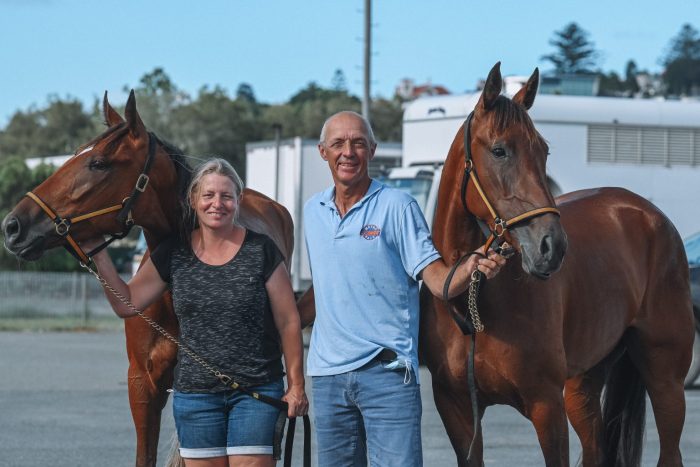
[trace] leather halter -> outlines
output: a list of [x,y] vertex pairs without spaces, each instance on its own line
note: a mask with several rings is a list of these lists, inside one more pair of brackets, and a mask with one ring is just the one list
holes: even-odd
[[[33,200],[55,224],[55,231],[61,237],[65,238],[68,244],[64,248],[83,264],[89,264],[92,256],[102,250],[115,240],[123,238],[129,233],[134,224],[131,211],[140,194],[144,192],[149,182],[148,173],[152,164],[155,154],[157,138],[154,134],[149,132],[148,152],[144,167],[136,182],[131,194],[118,204],[77,216],[71,216],[62,217],[37,195],[31,191],[24,195]],[[116,218],[123,228],[121,232],[110,234],[110,237],[101,244],[86,254],[70,233],[71,226],[79,222],[110,213],[118,211]]]
[[461,186],[461,201],[466,212],[470,212],[467,207],[466,200],[467,185],[470,179],[476,188],[480,196],[490,213],[493,219],[492,223],[486,222],[490,234],[485,245],[485,252],[498,239],[497,245],[500,248],[504,241],[503,236],[509,228],[538,216],[549,213],[560,216],[559,210],[553,207],[542,207],[530,210],[516,216],[510,219],[506,220],[499,216],[492,204],[489,201],[479,181],[478,177],[471,153],[471,124],[474,114],[473,110],[467,118],[463,125],[464,131],[465,164],[464,175]]

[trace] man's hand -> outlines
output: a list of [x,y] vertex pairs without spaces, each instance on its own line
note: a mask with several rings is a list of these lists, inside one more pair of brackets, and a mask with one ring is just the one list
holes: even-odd
[[[497,275],[500,270],[506,263],[506,258],[494,251],[490,249],[486,258],[476,255],[472,256],[476,261],[474,266],[472,266],[470,274],[476,268],[485,275],[487,279],[491,279]],[[484,245],[475,251],[484,254]]]

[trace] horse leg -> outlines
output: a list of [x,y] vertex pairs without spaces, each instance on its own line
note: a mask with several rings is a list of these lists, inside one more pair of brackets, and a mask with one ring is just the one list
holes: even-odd
[[[626,344],[632,361],[640,373],[651,401],[660,442],[659,466],[669,467],[682,466],[682,458],[679,445],[685,417],[684,376],[690,360],[689,349],[692,349],[692,321],[685,330],[677,330],[674,336],[664,335],[660,325],[648,333],[636,328],[626,334]],[[666,305],[672,307],[671,303]]]
[[130,355],[130,361],[128,377],[129,398],[133,421],[136,431],[136,467],[155,467],[156,463],[162,410],[167,401],[168,394],[167,390],[172,386],[173,378],[173,372],[176,361],[176,347],[168,341],[161,339],[156,339],[150,352]]
[[534,425],[545,462],[547,467],[564,466],[569,466],[568,437],[568,422],[566,416],[561,386],[551,385],[550,389],[540,388],[539,393],[532,399],[525,400],[525,413]]
[[602,465],[603,460],[603,453],[601,447],[602,425],[602,418],[600,400],[604,379],[602,368],[596,367],[585,373],[569,379],[565,384],[564,402],[567,416],[578,436],[582,447],[582,467]]
[[[433,378],[433,395],[436,406],[447,432],[449,438],[456,455],[459,467],[483,467],[483,440],[480,431],[474,445],[473,459],[468,463],[469,450],[474,432],[471,401],[466,386],[460,390],[441,384]],[[483,413],[480,409],[480,419]]]

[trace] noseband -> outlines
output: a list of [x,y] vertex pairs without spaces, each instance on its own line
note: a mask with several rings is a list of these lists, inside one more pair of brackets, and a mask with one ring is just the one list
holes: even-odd
[[[131,211],[140,194],[144,192],[149,182],[149,173],[155,154],[157,138],[154,134],[149,132],[148,152],[144,167],[136,182],[131,194],[118,204],[77,216],[71,216],[62,217],[38,196],[31,191],[24,195],[33,200],[55,224],[55,231],[61,237],[65,238],[68,244],[64,248],[83,264],[88,265],[92,256],[105,248],[115,240],[123,238],[129,233],[134,224]],[[110,213],[119,211],[116,217],[117,221],[122,225],[122,231],[110,234],[109,238],[86,254],[70,233],[71,226],[79,222]]]
[[510,219],[506,220],[499,216],[492,204],[489,201],[479,181],[478,177],[471,153],[471,124],[474,113],[472,110],[463,125],[464,129],[465,167],[461,187],[461,200],[465,211],[470,212],[466,203],[466,196],[468,181],[472,181],[493,219],[492,223],[486,222],[490,234],[485,245],[485,251],[487,252],[490,246],[497,240],[497,245],[499,250],[504,251],[506,246],[504,236],[508,229],[516,225],[541,215],[550,213],[560,216],[559,210],[553,207],[542,207],[527,211]]

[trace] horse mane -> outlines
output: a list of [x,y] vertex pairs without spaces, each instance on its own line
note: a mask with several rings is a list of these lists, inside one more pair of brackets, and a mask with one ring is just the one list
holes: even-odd
[[176,190],[178,198],[178,217],[180,220],[176,234],[181,240],[185,240],[184,245],[190,245],[191,229],[190,230],[191,222],[187,219],[188,207],[188,195],[187,191],[191,180],[192,170],[187,162],[185,154],[176,146],[168,141],[164,140],[152,133],[153,136],[166,152],[174,166],[176,173],[177,182]]
[[494,124],[499,133],[503,133],[512,125],[519,125],[525,129],[525,138],[531,147],[537,143],[547,147],[546,142],[536,129],[525,107],[511,100],[510,98],[500,95],[496,100],[493,107],[494,117]]

